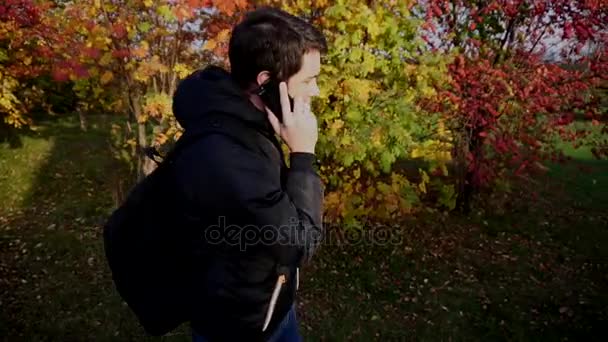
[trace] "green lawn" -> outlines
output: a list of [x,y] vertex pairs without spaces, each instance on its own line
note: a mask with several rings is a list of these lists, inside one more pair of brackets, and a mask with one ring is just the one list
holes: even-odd
[[[587,150],[570,150],[575,162],[567,165],[553,165],[548,175],[541,177],[533,190],[542,195],[536,199],[524,195],[532,189],[522,189],[522,195],[510,199],[513,204],[508,214],[489,217],[476,216],[468,218],[435,214],[416,217],[387,229],[398,244],[339,244],[337,234],[332,233],[312,264],[303,269],[298,313],[306,340],[342,341],[403,340],[444,341],[529,341],[602,340],[608,331],[608,162],[590,160]],[[55,340],[60,341],[133,341],[156,340],[187,341],[189,337],[186,326],[164,339],[146,338],[131,314],[114,292],[102,251],[100,226],[113,205],[113,185],[122,177],[110,154],[108,128],[111,123],[107,117],[95,117],[88,132],[80,131],[77,120],[67,119],[42,124],[37,133],[23,137],[23,146],[15,150],[0,144],[0,336],[7,341]]]

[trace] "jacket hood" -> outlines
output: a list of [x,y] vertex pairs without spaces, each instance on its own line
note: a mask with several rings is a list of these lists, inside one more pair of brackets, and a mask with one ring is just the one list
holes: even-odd
[[178,122],[186,131],[194,128],[199,124],[200,120],[211,113],[219,113],[237,117],[249,124],[255,126],[263,131],[273,131],[265,113],[257,109],[250,101],[245,93],[232,78],[228,72],[220,67],[211,66],[202,70],[196,71],[180,82],[173,98],[173,112]]

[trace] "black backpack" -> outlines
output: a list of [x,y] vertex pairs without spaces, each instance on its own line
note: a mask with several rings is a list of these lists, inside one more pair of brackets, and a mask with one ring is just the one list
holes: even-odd
[[223,134],[250,146],[255,143],[255,131],[238,118],[217,114],[205,118],[196,131],[186,132],[152,173],[136,184],[120,207],[113,212],[104,226],[103,236],[105,253],[117,291],[135,314],[146,332],[155,336],[161,336],[175,329],[181,324],[190,320],[190,295],[189,282],[191,271],[189,254],[190,235],[180,219],[180,199],[175,190],[172,166],[179,153],[192,144],[213,133]]

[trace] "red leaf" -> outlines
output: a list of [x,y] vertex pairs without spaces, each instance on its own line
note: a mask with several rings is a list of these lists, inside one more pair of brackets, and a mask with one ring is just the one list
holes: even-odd
[[526,169],[528,162],[529,161],[524,161],[518,168],[515,173],[517,175],[521,175],[523,173],[524,169]]
[[55,67],[52,72],[52,76],[55,81],[60,82],[65,82],[69,80],[69,72],[66,70],[61,68]]
[[100,57],[101,53],[99,49],[93,48],[88,48],[88,47],[83,49],[83,54],[87,57],[94,59],[98,59]]
[[564,25],[564,33],[562,37],[564,39],[568,39],[572,38],[573,35],[574,37],[574,32],[572,28],[572,23],[568,22]]
[[112,56],[116,58],[123,58],[131,56],[128,49],[118,49],[120,50],[116,50],[112,51]]
[[431,6],[431,9],[433,13],[437,17],[443,16],[442,15],[443,13],[440,7],[435,3],[434,2]]
[[118,24],[113,25],[112,30],[114,37],[118,38],[116,39],[121,39],[125,37],[127,35],[127,31],[124,25],[120,23],[116,23]]
[[93,29],[96,25],[96,23],[92,20],[90,20],[85,23],[85,27],[88,31],[92,31]]
[[87,78],[89,75],[89,73],[87,69],[83,65],[79,64],[78,64],[74,66],[74,71],[75,75],[79,78]]

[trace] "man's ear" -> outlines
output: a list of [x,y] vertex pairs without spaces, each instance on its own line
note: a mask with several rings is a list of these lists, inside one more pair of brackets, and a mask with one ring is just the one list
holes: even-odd
[[266,71],[261,71],[257,76],[256,83],[257,81],[258,86],[259,86],[267,82],[270,77],[270,72]]

